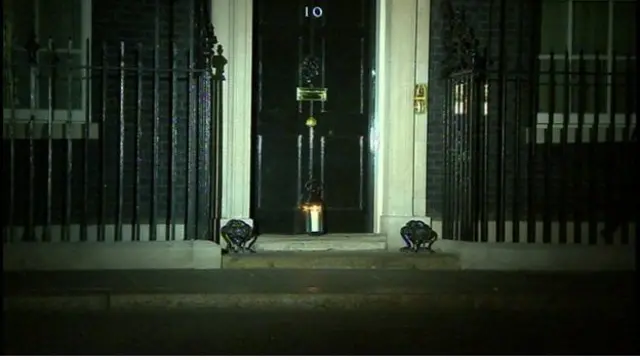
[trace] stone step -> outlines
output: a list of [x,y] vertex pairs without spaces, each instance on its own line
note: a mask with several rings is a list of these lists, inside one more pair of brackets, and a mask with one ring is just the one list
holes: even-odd
[[257,241],[255,247],[258,252],[283,251],[379,251],[386,250],[386,235],[374,234],[329,234],[322,236],[310,236],[305,234],[297,235],[269,235],[260,235]]
[[456,254],[442,253],[407,253],[380,251],[326,251],[322,252],[316,251],[275,251],[251,254],[229,254],[222,256],[222,269],[390,269],[441,270],[457,270],[461,268],[459,258]]

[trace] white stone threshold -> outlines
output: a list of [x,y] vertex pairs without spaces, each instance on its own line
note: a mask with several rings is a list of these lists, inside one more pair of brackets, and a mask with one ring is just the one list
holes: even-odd
[[328,234],[320,236],[303,235],[265,235],[259,236],[255,246],[256,250],[265,252],[270,251],[383,251],[387,249],[387,239],[386,235],[378,234]]

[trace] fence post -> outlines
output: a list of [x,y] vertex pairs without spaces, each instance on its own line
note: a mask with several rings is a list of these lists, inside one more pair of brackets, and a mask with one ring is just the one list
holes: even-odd
[[[195,65],[196,58],[195,53],[196,43],[193,34],[190,38],[189,50],[187,55],[188,69],[187,92],[188,96],[187,103],[187,120],[186,151],[187,155],[185,179],[186,188],[185,197],[186,201],[185,216],[185,239],[195,239],[197,235],[198,212],[196,205],[197,194],[196,195],[197,177],[194,173],[197,152],[196,148],[198,143],[196,126],[197,122],[197,112],[196,81],[197,71]],[[190,1],[191,8],[190,15],[192,24],[195,18],[195,5],[194,1]]]
[[[544,160],[543,183],[543,225],[542,232],[543,242],[548,242],[551,238],[552,231],[551,227],[553,207],[551,200],[552,187],[551,166],[553,158],[553,136],[555,121],[556,105],[557,77],[555,60],[557,59],[552,52],[550,56],[549,75],[548,112],[548,120],[544,136],[544,147],[543,154]],[[565,105],[568,106],[568,104],[565,100]]]
[[[587,97],[586,102],[593,102],[593,108],[589,110],[593,112],[593,121],[589,129],[588,164],[587,179],[589,185],[586,190],[589,204],[586,216],[588,223],[588,243],[592,245],[597,244],[598,240],[598,216],[599,208],[598,199],[600,198],[598,189],[601,177],[599,176],[598,165],[601,158],[602,148],[599,142],[600,116],[603,110],[601,102],[601,94],[606,93],[602,91],[601,86],[606,86],[606,83],[601,81],[601,77],[603,73],[600,62],[601,58],[597,52],[595,55],[595,70],[589,72],[588,77],[593,81],[587,81],[587,87],[593,89],[591,96]],[[615,86],[612,78],[611,87]],[[616,112],[612,107],[611,112]]]
[[[574,146],[577,148],[584,146],[594,146],[597,144],[590,144],[584,141],[584,128],[587,102],[586,64],[583,51],[580,51],[578,61],[578,83],[576,109],[578,121],[576,137]],[[583,231],[582,222],[588,220],[585,215],[586,211],[581,207],[576,207],[574,218],[574,242],[581,245],[583,237]],[[577,163],[577,173],[580,178],[588,179],[588,164],[583,164]],[[580,191],[583,196],[585,191],[584,186],[580,186]],[[567,106],[573,106],[573,102],[569,102]],[[550,168],[546,167],[546,172],[550,173]]]
[[210,169],[212,173],[211,187],[212,207],[210,211],[212,222],[212,238],[214,242],[220,243],[220,236],[222,201],[222,152],[223,148],[222,127],[222,122],[223,118],[222,114],[223,100],[222,96],[224,76],[224,67],[227,61],[222,54],[224,49],[219,44],[216,49],[216,54],[212,57],[211,74],[212,81],[211,86],[211,98],[212,103],[211,110],[211,128],[212,144],[211,151],[213,152],[212,157],[212,165]]
[[38,73],[38,66],[37,53],[40,48],[34,32],[25,46],[25,50],[27,51],[28,63],[30,67],[29,86],[29,109],[30,113],[28,125],[28,145],[29,169],[27,217],[27,221],[25,229],[23,233],[23,241],[29,242],[36,241],[34,226],[34,202],[35,196],[34,192],[35,172],[34,145],[34,138],[35,134],[34,123],[36,116],[37,103],[36,88]]
[[7,225],[7,232],[4,236],[4,242],[14,241],[15,203],[15,146],[16,94],[14,71],[13,40],[12,21],[5,21],[3,28],[3,74],[5,81],[3,81],[3,91],[8,91],[9,95],[10,116],[9,125],[9,165],[10,169],[9,176],[8,210]]
[[485,150],[488,144],[487,138],[488,134],[487,118],[484,112],[485,104],[488,104],[488,94],[486,90],[488,86],[486,70],[486,64],[485,57],[476,54],[473,60],[473,64],[471,78],[472,83],[471,90],[471,104],[472,113],[470,118],[471,124],[468,148],[470,152],[470,158],[469,162],[470,172],[469,186],[472,193],[469,206],[471,214],[470,223],[472,234],[469,239],[476,242],[488,240],[488,227],[486,194],[488,184],[485,177],[488,170],[485,165],[488,160],[488,155]]
[[71,37],[67,42],[65,67],[67,72],[66,76],[67,88],[66,90],[67,100],[66,108],[67,112],[67,117],[65,133],[66,139],[66,152],[65,171],[66,175],[65,194],[65,207],[63,223],[61,234],[62,241],[68,242],[71,241],[71,225],[73,193],[73,176],[74,172],[73,155],[73,144],[71,135],[73,104],[72,100],[73,96],[73,77],[72,73],[74,69],[71,55],[73,44]]
[[134,173],[134,208],[132,234],[132,241],[140,241],[141,239],[141,178],[141,157],[142,151],[141,146],[141,142],[143,135],[142,129],[143,107],[144,91],[143,93],[144,80],[143,45],[139,42],[136,47],[136,79],[135,132],[134,152],[135,156]]
[[[82,176],[83,182],[82,188],[83,210],[81,224],[80,241],[88,241],[89,211],[89,149],[90,149],[89,145],[91,133],[92,113],[92,106],[93,102],[91,96],[91,92],[93,69],[88,65],[84,70],[84,80],[83,80],[86,91],[84,96],[85,114],[85,125],[84,130]],[[85,44],[85,64],[89,65],[91,58],[91,43],[89,39],[86,39]],[[91,199],[95,198],[93,195]]]
[[[225,79],[224,70],[227,61],[223,54],[223,48],[217,41],[212,23],[208,20],[203,25],[203,50],[205,71],[204,76],[204,88],[209,92],[208,117],[209,124],[208,132],[210,137],[208,140],[209,156],[209,194],[208,205],[210,237],[213,242],[220,243],[220,229],[222,197],[222,83]],[[207,6],[203,3],[202,9],[208,10]],[[205,15],[205,19],[210,18]]]
[[176,211],[176,186],[177,172],[176,157],[178,137],[177,120],[178,122],[177,105],[177,83],[178,55],[177,46],[175,42],[171,40],[170,45],[170,64],[171,68],[170,73],[170,85],[169,83],[171,97],[170,104],[170,119],[168,132],[169,134],[169,156],[168,163],[169,169],[168,174],[169,178],[168,183],[168,198],[167,200],[168,206],[166,218],[166,240],[176,240],[176,221],[175,217]]
[[123,219],[124,185],[124,163],[125,131],[125,56],[125,45],[124,41],[120,41],[119,47],[118,66],[118,123],[117,144],[118,152],[117,175],[117,182],[116,187],[117,191],[116,206],[116,214],[115,237],[114,241],[118,242],[123,240]]
[[43,231],[43,241],[48,242],[52,240],[52,235],[51,231],[52,225],[52,183],[53,165],[52,161],[53,143],[53,124],[55,113],[54,109],[55,93],[54,80],[57,75],[57,69],[58,59],[52,37],[48,41],[47,51],[49,56],[47,86],[47,101],[48,105],[47,110],[47,140],[46,155],[47,161],[46,184],[46,220],[45,227]]
[[567,243],[567,219],[569,218],[567,208],[570,190],[567,184],[573,175],[570,170],[573,164],[570,163],[569,158],[570,154],[568,145],[571,110],[570,106],[571,90],[571,60],[568,52],[564,53],[562,84],[561,92],[565,104],[561,104],[563,120],[560,136],[560,146],[564,149],[561,155],[562,163],[561,170],[559,198],[560,200],[557,219],[559,223],[558,227],[559,231],[559,243]]
[[107,120],[108,74],[109,65],[107,49],[107,45],[104,41],[101,45],[101,81],[100,130],[100,151],[100,166],[99,194],[98,215],[98,229],[97,238],[98,242],[102,242],[106,240],[106,221],[107,211],[106,207],[107,201],[107,171],[106,164],[107,142],[106,138],[109,133],[107,130]]
[[160,78],[158,69],[160,68],[160,10],[159,1],[155,0],[154,37],[152,56],[153,70],[153,86],[152,135],[153,140],[152,151],[152,169],[151,192],[149,241],[157,241],[157,229],[158,203],[159,181],[160,175],[158,170],[160,162],[159,159],[159,147],[160,137],[159,133],[160,123],[160,101],[159,97],[160,89]]

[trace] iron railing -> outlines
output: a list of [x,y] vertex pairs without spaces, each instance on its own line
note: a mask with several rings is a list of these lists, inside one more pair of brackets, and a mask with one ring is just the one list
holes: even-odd
[[218,241],[221,195],[221,138],[223,69],[225,62],[210,25],[201,27],[199,43],[181,47],[172,42],[169,55],[159,53],[160,44],[91,44],[87,41],[79,64],[71,42],[60,49],[50,39],[41,50],[34,39],[30,45],[18,51],[5,52],[4,66],[3,173],[5,184],[4,241],[137,241],[203,239]]
[[637,83],[636,61],[634,57],[610,56],[565,56],[551,55],[539,61],[539,69],[532,74],[510,71],[502,73],[480,67],[448,76],[443,116],[445,156],[444,162],[443,233],[444,238],[480,242],[612,244],[627,244],[637,235],[638,209],[635,193],[637,180],[634,164],[637,151],[636,109]]

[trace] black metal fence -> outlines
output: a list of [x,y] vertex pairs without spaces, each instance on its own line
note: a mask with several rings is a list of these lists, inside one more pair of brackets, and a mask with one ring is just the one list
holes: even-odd
[[221,138],[223,69],[226,62],[216,42],[212,26],[203,26],[198,43],[182,47],[171,43],[169,54],[159,52],[159,44],[84,44],[82,56],[71,50],[78,47],[71,42],[58,49],[51,39],[41,49],[35,40],[22,49],[4,49],[3,179],[5,183],[4,241],[128,241],[202,239],[218,241],[221,195]]
[[453,74],[448,78],[444,114],[445,175],[443,233],[444,238],[481,242],[613,244],[626,244],[636,237],[638,221],[636,159],[638,148],[636,121],[637,75],[635,57],[614,56],[565,56],[551,55],[538,61],[539,68],[530,73],[501,72],[479,68]]

